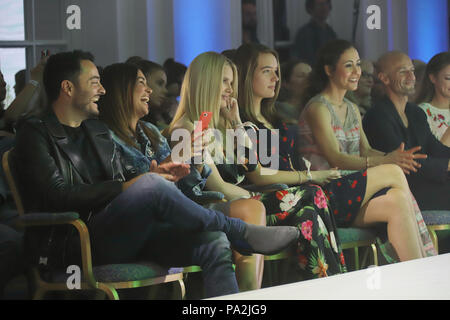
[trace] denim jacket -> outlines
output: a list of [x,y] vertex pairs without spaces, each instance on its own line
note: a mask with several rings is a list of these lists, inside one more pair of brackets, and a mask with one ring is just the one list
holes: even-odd
[[[111,130],[110,130],[112,138],[121,153],[125,177],[128,180],[140,174],[149,172],[151,161],[156,160],[158,164],[165,160],[170,155],[171,151],[166,138],[161,135],[157,127],[150,123],[142,121],[139,121],[137,128],[137,137],[138,135],[137,143],[140,150],[138,150],[134,147],[128,145]],[[146,126],[158,136],[160,143],[156,152],[155,149],[148,138],[144,133],[141,127],[142,125]]]
[[[137,142],[140,150],[128,145],[111,131],[111,135],[114,142],[121,153],[122,165],[126,179],[128,180],[140,174],[149,172],[151,161],[156,160],[158,164],[165,160],[170,155],[171,150],[166,138],[161,135],[157,127],[150,123],[146,122],[140,121],[137,130],[138,137]],[[219,200],[224,197],[221,193],[203,190],[205,186],[206,181],[212,170],[208,165],[204,164],[201,174],[191,163],[190,173],[185,177],[176,183],[177,186],[186,196],[195,201],[202,201],[202,199]],[[150,142],[139,125],[145,125],[153,131],[159,138],[160,142],[159,147],[156,153]]]

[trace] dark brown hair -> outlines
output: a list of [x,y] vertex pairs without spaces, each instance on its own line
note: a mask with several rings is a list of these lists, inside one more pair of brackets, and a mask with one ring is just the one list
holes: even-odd
[[[134,114],[133,91],[137,81],[137,76],[139,68],[133,64],[121,63],[117,63],[106,67],[103,72],[102,79],[102,84],[106,91],[106,95],[102,96],[99,102],[100,119],[105,122],[116,135],[127,144],[139,149],[137,144],[133,138],[135,135],[135,128],[130,128],[130,115]],[[146,126],[142,125],[142,129],[151,142],[153,147],[157,149],[160,142],[158,137]]]
[[426,102],[430,102],[433,98],[435,94],[435,88],[433,84],[430,79],[430,75],[437,76],[438,73],[450,64],[450,52],[442,52],[432,57],[428,63],[426,67],[425,74],[422,81],[422,86],[416,101],[419,103]]

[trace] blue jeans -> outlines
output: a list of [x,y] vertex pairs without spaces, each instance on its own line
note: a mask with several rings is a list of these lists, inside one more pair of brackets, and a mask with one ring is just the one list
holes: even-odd
[[240,220],[227,217],[219,212],[205,208],[188,199],[175,185],[156,174],[149,173],[140,178],[129,188],[112,201],[104,210],[93,216],[89,222],[94,264],[123,263],[142,260],[150,260],[165,266],[172,267],[198,265],[202,267],[205,286],[205,293],[209,297],[239,292],[232,264],[232,256],[229,242],[227,238],[241,237],[245,224]]

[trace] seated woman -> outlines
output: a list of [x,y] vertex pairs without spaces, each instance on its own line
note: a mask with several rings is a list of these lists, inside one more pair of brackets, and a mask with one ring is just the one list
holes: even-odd
[[[102,82],[107,94],[102,97],[99,108],[100,114],[100,119],[106,122],[111,131],[112,138],[121,152],[126,171],[127,179],[149,171],[153,161],[156,161],[158,165],[171,160],[171,150],[166,140],[153,124],[139,120],[149,113],[148,101],[153,99],[152,91],[147,85],[146,78],[141,70],[135,65],[121,63],[106,67],[102,76]],[[247,222],[259,225],[265,225],[265,208],[259,201],[251,199],[241,199],[232,202],[225,206],[216,206],[215,209],[220,209],[232,217],[241,219]],[[238,283],[241,291],[260,288],[262,275],[262,266],[257,260],[261,255],[247,257],[239,255],[239,258],[235,260]]]
[[276,102],[276,108],[283,119],[288,123],[297,123],[300,114],[303,88],[305,81],[312,70],[310,65],[298,59],[293,59],[286,62],[281,65],[281,77],[282,79],[279,97]]
[[420,103],[419,106],[425,113],[432,132],[436,138],[446,145],[450,147],[450,75],[450,52],[443,52],[434,56],[427,64],[421,90],[418,94],[417,101]]
[[[367,173],[367,186],[364,198],[368,200],[363,206],[353,222],[354,226],[364,227],[378,222],[387,222],[388,238],[401,261],[423,257],[436,254],[421,214],[413,198],[404,174],[399,166],[405,171],[415,170],[418,165],[414,160],[425,156],[416,153],[418,148],[405,151],[402,146],[387,155],[371,148],[363,131],[358,107],[344,97],[348,90],[356,90],[361,73],[359,54],[350,42],[342,40],[336,40],[323,47],[319,53],[317,63],[308,81],[305,99],[310,99],[302,113],[299,122],[300,130],[299,150],[312,164],[313,169],[321,170],[336,166],[345,173],[362,170]],[[395,255],[390,257],[395,261]]]
[[[334,220],[330,214],[327,201],[321,188],[316,185],[302,184],[310,179],[306,171],[295,173],[275,170],[262,167],[250,150],[250,141],[246,139],[239,113],[238,103],[235,97],[237,93],[237,71],[235,65],[223,55],[213,52],[208,52],[197,56],[189,66],[183,84],[179,108],[169,129],[173,139],[181,128],[192,133],[195,123],[202,112],[209,111],[213,114],[209,129],[215,129],[215,133],[220,132],[224,140],[215,139],[212,158],[206,160],[213,170],[206,183],[206,189],[222,192],[227,199],[256,197],[265,204],[267,215],[267,225],[296,225],[302,234],[297,248],[298,266],[302,279],[307,279],[328,276],[345,272],[346,266],[337,234]],[[283,183],[294,187],[275,192],[253,194],[238,185],[245,179],[258,186]],[[312,179],[315,183],[322,184],[340,176],[335,170],[328,170],[319,175],[313,175]],[[225,133],[238,135],[237,154],[235,149],[226,150],[227,140],[231,138]],[[245,158],[239,157],[239,150],[245,150]],[[228,161],[223,161],[226,154]]]
[[358,106],[362,119],[369,108],[370,109],[372,102],[371,92],[374,85],[374,67],[373,63],[369,60],[361,60],[361,76],[359,81],[357,90],[353,91],[347,91],[346,98]]

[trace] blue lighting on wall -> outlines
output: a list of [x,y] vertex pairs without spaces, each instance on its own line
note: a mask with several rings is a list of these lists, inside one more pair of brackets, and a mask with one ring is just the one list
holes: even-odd
[[229,48],[230,40],[230,6],[228,1],[216,0],[173,0],[173,6],[174,36],[175,60],[183,63],[187,65],[199,54],[208,51],[213,51],[220,52]]
[[448,8],[447,0],[407,0],[408,16],[408,30],[409,56],[413,59],[419,59],[427,63],[436,53],[448,51],[449,47]]

